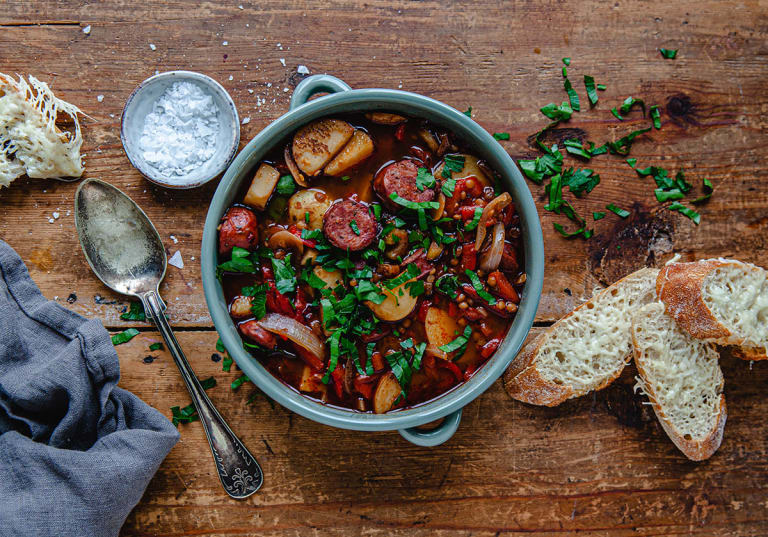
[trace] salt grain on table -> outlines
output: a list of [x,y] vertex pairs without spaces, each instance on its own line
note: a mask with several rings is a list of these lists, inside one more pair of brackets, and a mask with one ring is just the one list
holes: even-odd
[[246,117],[242,120],[241,124],[244,125],[249,123],[251,118],[250,117]]
[[183,270],[184,266],[182,256],[180,252],[181,251],[176,251],[170,259],[168,260],[168,264]]
[[156,46],[150,42],[149,47],[152,51],[155,51],[156,50]]
[[284,58],[280,58],[279,60],[282,65],[283,66],[285,67],[286,66],[286,62]]
[[308,68],[304,65],[299,65],[297,68],[297,72],[300,74],[309,74],[310,72]]
[[87,35],[90,34],[91,30],[91,25],[88,25],[82,29],[83,33]]
[[102,95],[98,95],[97,97],[97,101],[99,102],[103,102],[104,98],[104,96]]

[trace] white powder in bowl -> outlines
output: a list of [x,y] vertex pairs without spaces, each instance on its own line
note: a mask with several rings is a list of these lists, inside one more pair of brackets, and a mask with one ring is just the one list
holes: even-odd
[[220,130],[219,111],[212,96],[194,82],[179,81],[169,86],[154,104],[151,111],[145,118],[139,143],[139,149],[146,163],[171,182],[183,182],[178,180],[199,168],[212,158],[215,153],[217,140]]

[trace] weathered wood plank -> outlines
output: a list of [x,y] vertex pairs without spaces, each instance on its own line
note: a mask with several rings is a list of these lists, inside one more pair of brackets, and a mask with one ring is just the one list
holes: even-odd
[[[508,399],[499,382],[465,409],[460,429],[452,440],[436,450],[411,446],[396,433],[362,433],[329,428],[299,417],[257,395],[251,404],[246,403],[255,389],[250,384],[233,393],[228,385],[239,373],[223,373],[220,362],[211,361],[217,336],[210,332],[181,332],[178,337],[199,377],[215,376],[219,384],[208,393],[262,464],[266,473],[264,489],[246,502],[234,502],[222,494],[199,422],[180,426],[182,438],[153,480],[144,499],[129,519],[122,535],[363,535],[374,534],[413,535],[522,533],[555,534],[580,530],[592,535],[614,529],[616,535],[759,535],[768,517],[766,501],[768,436],[760,418],[768,409],[762,387],[768,380],[768,364],[724,359],[729,415],[723,446],[707,463],[690,463],[669,441],[640,395],[633,394],[633,367],[608,389],[552,409],[532,407]],[[120,384],[169,415],[169,406],[187,404],[189,399],[167,352],[147,352],[159,335],[149,331],[118,347],[123,372]],[[149,353],[158,357],[149,365],[141,359]]]
[[[757,3],[747,3],[725,20],[716,16],[718,4],[656,6],[652,13],[619,6],[607,12],[584,5],[532,6],[525,2],[443,6],[435,2],[394,4],[377,1],[348,11],[341,3],[322,10],[319,3],[303,2],[288,8],[276,2],[250,6],[203,4],[192,11],[183,1],[161,7],[111,5],[95,11],[79,5],[9,2],[0,47],[5,72],[32,72],[51,82],[60,95],[81,106],[99,122],[86,121],[86,175],[108,180],[136,199],[157,225],[170,252],[181,250],[186,265],[183,272],[171,267],[163,292],[172,303],[171,318],[179,326],[209,326],[198,269],[201,228],[214,185],[188,192],[169,192],[151,185],[130,167],[118,141],[121,106],[134,86],[157,69],[187,68],[212,74],[230,90],[243,115],[252,119],[243,129],[242,144],[286,110],[291,89],[300,78],[295,65],[305,64],[314,72],[332,72],[355,86],[398,87],[430,95],[462,109],[472,104],[476,119],[490,131],[510,131],[512,139],[504,145],[515,158],[535,154],[527,137],[546,123],[537,110],[544,102],[563,100],[560,57],[572,56],[571,77],[582,94],[581,75],[588,73],[610,86],[595,109],[577,115],[553,138],[574,136],[598,141],[614,139],[644,123],[638,119],[621,124],[607,111],[630,93],[663,106],[664,128],[639,140],[632,152],[641,165],[660,164],[685,171],[696,185],[706,176],[715,183],[715,197],[704,207],[701,227],[659,208],[648,180],[640,181],[621,158],[603,156],[589,163],[603,179],[595,192],[573,204],[584,215],[612,203],[635,208],[639,218],[625,222],[612,215],[595,225],[596,237],[589,242],[562,240],[551,227],[563,218],[544,211],[543,189],[531,184],[542,217],[547,255],[545,292],[538,315],[539,321],[552,321],[589,296],[595,285],[609,283],[635,267],[670,256],[672,250],[698,257],[728,254],[768,266],[764,212],[768,204],[763,144],[768,99],[762,90],[767,69],[763,58],[766,26]],[[116,305],[94,303],[94,295],[120,301],[91,276],[77,245],[70,214],[75,184],[22,180],[0,193],[0,235],[18,249],[48,297],[78,294],[75,310],[104,319],[109,326],[121,326]],[[597,21],[570,31],[541,32],[536,24],[521,24],[532,16],[552,28],[572,28],[572,20],[588,19],[598,12]],[[89,36],[76,26],[16,26],[38,20],[75,20],[93,25]],[[354,70],[339,61],[339,40],[354,45]],[[616,236],[632,235],[638,226],[646,230],[619,256]],[[654,49],[658,46],[680,47],[678,60],[663,60]],[[497,20],[508,20],[514,32],[499,31]],[[30,51],[28,57],[15,54],[20,42]],[[46,223],[55,210],[63,215],[55,224]],[[608,39],[612,47],[594,46]],[[256,96],[268,102],[257,108]],[[429,17],[438,8],[445,16]],[[433,35],[447,36],[438,45]]]

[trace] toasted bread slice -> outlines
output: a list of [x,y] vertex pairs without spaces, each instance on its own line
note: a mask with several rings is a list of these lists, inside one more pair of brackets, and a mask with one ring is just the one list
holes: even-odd
[[688,263],[672,263],[660,271],[656,284],[657,294],[666,307],[666,312],[671,315],[682,329],[695,338],[720,345],[733,345],[741,348],[737,355],[750,360],[765,359],[768,346],[768,271],[754,265],[733,260],[711,259]]
[[524,402],[538,405],[555,406],[567,400],[607,386],[621,373],[631,355],[631,343],[630,330],[631,314],[640,307],[655,300],[654,284],[658,273],[657,269],[644,268],[631,274],[603,290],[556,323],[525,348],[513,362],[504,377],[504,384],[510,396]]
[[675,445],[691,460],[700,461],[708,458],[720,447],[727,415],[725,397],[722,393],[724,383],[723,376],[718,363],[719,357],[712,345],[691,337],[679,327],[671,317],[664,312],[664,305],[658,301],[643,307],[634,314],[632,320],[632,337],[635,363],[639,372],[638,385],[647,395],[662,426]]

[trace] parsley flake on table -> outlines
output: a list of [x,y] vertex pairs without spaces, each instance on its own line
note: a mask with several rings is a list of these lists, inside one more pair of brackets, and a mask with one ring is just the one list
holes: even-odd
[[495,139],[499,141],[509,140],[510,138],[510,134],[508,133],[502,133],[496,132],[498,133],[493,133],[494,140]]
[[653,123],[655,129],[661,129],[661,124],[659,106],[657,105],[652,105],[649,110],[649,115]]
[[134,328],[130,328],[120,333],[111,336],[111,340],[112,344],[116,346],[122,344],[126,343],[132,339],[139,334],[138,330]]
[[591,106],[596,105],[599,99],[596,89],[595,82],[593,77],[589,75],[584,75],[584,79],[585,87]]
[[149,348],[150,351],[160,351],[164,349],[163,344],[159,342],[155,342],[150,345]]
[[660,48],[659,50],[662,57],[666,59],[675,59],[678,51],[675,49],[670,49]]
[[606,215],[606,213],[604,212],[597,211],[593,212],[593,220],[597,221],[603,219]]
[[472,117],[472,108],[470,105],[467,110],[463,112],[464,115],[470,118]]
[[612,203],[611,203],[606,206],[606,208],[617,215],[622,218],[627,218],[631,213],[630,211],[623,209]]
[[120,315],[120,319],[128,321],[145,321],[146,318],[143,306],[141,302],[131,302],[128,310]]
[[667,207],[667,209],[679,212],[693,221],[697,226],[700,222],[700,214],[688,207],[678,202],[675,202]]

